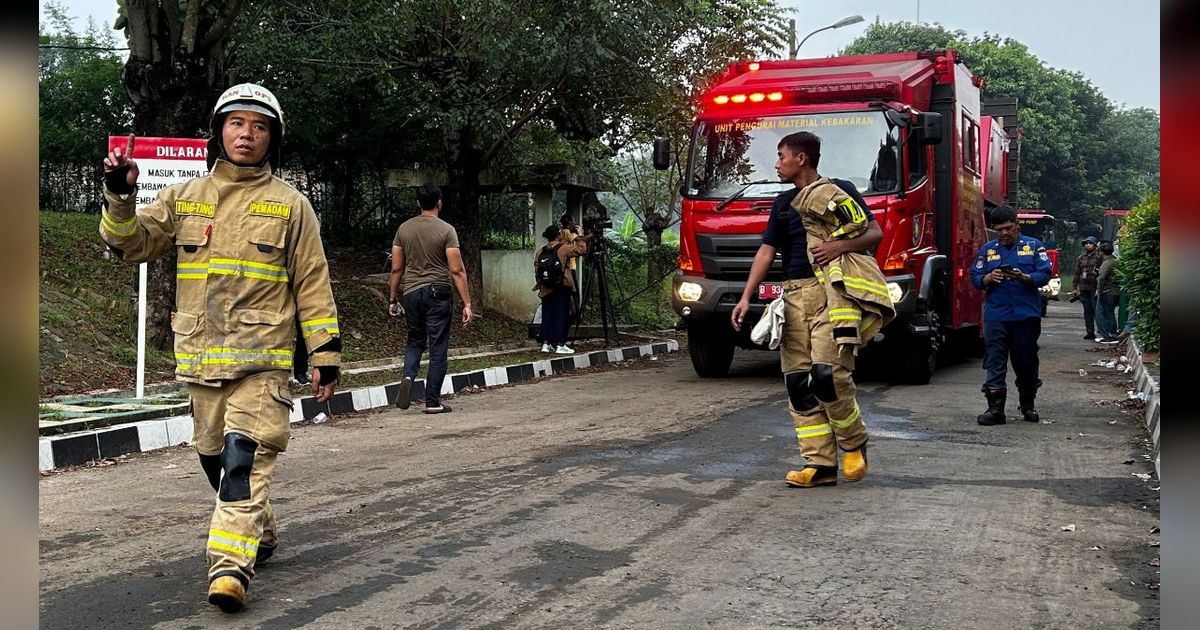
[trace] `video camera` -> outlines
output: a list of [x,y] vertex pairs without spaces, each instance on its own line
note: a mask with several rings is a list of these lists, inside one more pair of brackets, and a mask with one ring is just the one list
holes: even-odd
[[613,223],[610,217],[606,215],[600,215],[584,214],[582,227],[584,228],[585,233],[590,233],[603,236],[604,230],[613,227]]

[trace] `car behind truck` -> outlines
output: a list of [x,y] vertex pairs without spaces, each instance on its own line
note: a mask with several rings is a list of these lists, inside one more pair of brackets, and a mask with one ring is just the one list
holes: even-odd
[[[792,186],[778,181],[774,169],[778,141],[785,135],[807,129],[822,138],[820,174],[850,181],[864,197],[885,234],[875,253],[899,315],[883,332],[883,341],[867,347],[865,361],[885,361],[900,381],[928,383],[947,345],[979,346],[983,295],[971,286],[969,268],[987,236],[984,208],[1015,199],[1016,153],[1016,103],[1014,98],[991,104],[1006,117],[994,119],[980,99],[981,79],[970,72],[954,50],[933,53],[908,53],[735,63],[705,92],[687,150],[682,192],[679,265],[673,288],[673,305],[686,326],[693,369],[704,378],[727,374],[735,347],[756,348],[749,338],[750,324],[735,334],[728,319],[745,285],[774,197]],[[755,289],[748,324],[779,291],[782,269],[778,255],[764,283]]]

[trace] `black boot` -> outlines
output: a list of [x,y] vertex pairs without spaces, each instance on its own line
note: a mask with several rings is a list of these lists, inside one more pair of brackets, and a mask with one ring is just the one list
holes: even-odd
[[1019,397],[1019,408],[1024,420],[1033,423],[1038,423],[1040,419],[1039,413],[1035,409],[1035,403],[1036,391],[1032,392],[1027,392],[1021,391]]
[[1004,412],[1006,397],[1006,391],[990,391],[985,393],[988,405],[988,410],[977,416],[977,423],[986,426],[1004,424],[1006,423]]

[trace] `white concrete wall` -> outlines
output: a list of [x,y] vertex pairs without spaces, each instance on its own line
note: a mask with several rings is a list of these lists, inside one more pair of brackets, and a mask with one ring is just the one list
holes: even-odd
[[529,322],[540,302],[536,292],[531,290],[534,284],[533,269],[533,250],[483,250],[481,254],[482,258],[484,300],[488,307],[501,312],[521,322]]

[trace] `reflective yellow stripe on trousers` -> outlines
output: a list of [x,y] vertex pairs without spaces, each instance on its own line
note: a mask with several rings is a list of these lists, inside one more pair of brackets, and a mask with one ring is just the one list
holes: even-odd
[[860,410],[856,401],[853,410],[848,418],[840,419],[831,418],[830,421],[833,426],[840,429],[848,428],[860,419]]
[[801,439],[816,437],[831,434],[832,430],[829,423],[821,423],[823,424],[812,425],[800,427],[796,427],[796,436]]
[[236,554],[252,559],[256,557],[259,540],[216,529],[210,529],[207,547]]

